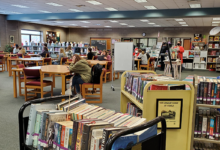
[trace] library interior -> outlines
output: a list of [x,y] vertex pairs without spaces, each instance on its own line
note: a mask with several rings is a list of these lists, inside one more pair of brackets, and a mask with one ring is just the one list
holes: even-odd
[[0,0],[0,112],[1,116],[0,127],[0,149],[11,150],[206,150],[220,150],[220,10],[220,0],[70,0],[23,0],[19,1],[15,0],[8,1]]

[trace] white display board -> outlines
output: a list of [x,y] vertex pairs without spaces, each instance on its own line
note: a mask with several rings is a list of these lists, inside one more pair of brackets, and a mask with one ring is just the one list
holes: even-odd
[[132,70],[133,68],[133,42],[117,42],[116,44],[115,42],[114,49],[114,71],[121,71]]

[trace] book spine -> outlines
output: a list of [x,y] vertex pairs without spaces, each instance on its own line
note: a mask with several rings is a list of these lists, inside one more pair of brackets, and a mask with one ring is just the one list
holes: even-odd
[[207,104],[211,104],[211,97],[212,83],[210,82],[208,82],[208,89],[207,100]]
[[77,137],[78,123],[74,121],[73,124],[73,128],[72,139],[71,146],[71,150],[75,150],[76,141]]
[[95,139],[93,135],[91,139],[90,150],[94,150],[94,141]]
[[96,138],[94,140],[94,149],[92,150],[99,150],[99,140],[100,139]]
[[200,114],[196,113],[195,122],[194,135],[195,139],[196,138],[198,134],[198,129],[199,119],[199,115]]
[[64,146],[66,148],[68,148],[69,138],[69,128],[67,127],[66,126],[65,133]]
[[209,138],[210,130],[210,116],[208,116],[207,119],[207,137],[205,138]]
[[201,115],[199,115],[199,120],[198,133],[198,138],[202,138],[201,137],[202,132],[201,134],[202,131],[202,124],[203,116]]
[[81,150],[87,150],[88,149],[88,145],[89,135],[90,127],[86,125],[85,124],[83,131],[82,141],[81,144],[82,142],[81,146]]
[[47,114],[46,118],[45,127],[43,134],[44,133],[42,138],[43,144],[44,142],[43,147],[46,147],[47,146],[46,141],[47,134],[47,130],[49,122],[49,119]]
[[207,99],[208,85],[208,83],[207,82],[203,82],[203,87],[204,85],[203,89],[203,93],[204,91],[203,96],[203,104],[205,104],[209,102],[207,101],[211,101]]
[[82,141],[81,136],[80,134],[82,133],[80,133],[82,125],[81,124],[83,123],[79,123],[78,126],[77,137],[76,141],[75,150],[81,150],[81,139]]
[[216,133],[215,140],[219,140],[219,136],[220,130],[219,126],[220,124],[220,116],[218,115],[217,114],[216,121]]
[[209,139],[213,139],[214,127],[214,119],[215,118],[211,117],[210,122],[210,128]]
[[58,135],[57,144],[57,148],[59,148],[61,143],[62,129],[62,125],[59,125]]
[[105,150],[105,146],[108,138],[108,133],[104,128],[103,132],[101,146],[101,150]]
[[65,133],[65,128],[67,127],[63,126],[62,127],[61,140],[60,144],[62,148],[63,147],[64,147]]
[[202,129],[202,138],[205,138],[207,134],[207,117],[205,116],[203,116]]
[[212,83],[211,87],[212,85],[211,94],[211,105],[215,105],[214,95],[215,91],[215,83],[213,81]]
[[53,149],[56,149],[58,141],[58,136],[59,124],[57,123],[55,123],[54,126],[55,131],[53,143]]
[[214,95],[214,104],[212,105],[217,105],[217,95],[218,87],[217,83],[213,83],[215,84]]
[[33,128],[32,120],[33,118],[34,113],[33,115],[34,111],[33,113],[34,108],[34,104],[32,104],[30,109],[29,118],[27,131],[26,138],[26,145],[32,145],[32,141],[31,128]]
[[200,82],[197,87],[197,99],[196,103],[199,104],[200,98]]
[[204,82],[201,82],[200,85],[200,104],[204,103],[203,102],[203,96],[204,92],[203,94],[204,90]]
[[68,148],[71,150],[72,140],[73,129],[70,128],[69,131],[69,139]]
[[217,96],[216,105],[219,105],[220,103],[219,104],[220,98],[220,83],[217,83],[217,87],[218,85],[217,90]]

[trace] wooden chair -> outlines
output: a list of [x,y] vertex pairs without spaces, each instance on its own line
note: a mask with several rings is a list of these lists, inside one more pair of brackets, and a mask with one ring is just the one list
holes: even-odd
[[0,55],[0,67],[2,70],[0,72],[4,72],[5,70],[5,62],[4,55]]
[[68,60],[68,57],[62,57],[60,61],[60,65],[61,65],[65,64]]
[[103,77],[104,81],[105,84],[108,80],[108,82],[112,80],[112,61],[109,61],[107,65],[107,70],[104,75]]
[[[90,99],[99,99],[99,101],[86,101],[86,103],[102,103],[102,97],[103,83],[102,79],[105,71],[105,68],[104,68],[101,74],[100,79],[100,84],[86,83],[82,84],[82,94],[83,98],[87,99],[85,100]],[[90,88],[94,88],[94,91],[88,89]],[[96,89],[98,88],[99,90]]]
[[92,60],[97,60],[98,58],[98,56],[94,56],[94,59]]
[[[29,61],[29,62],[25,64],[24,62],[24,65],[28,67],[36,66],[36,63],[34,62]],[[31,56],[29,55],[23,55],[23,58],[31,58]]]
[[52,65],[52,59],[50,58],[43,58],[42,65],[42,66],[47,65]]
[[154,62],[155,58],[153,57],[152,57],[148,59],[148,64],[146,65],[140,65],[139,69],[140,68],[139,70],[143,70],[141,68],[143,67],[148,69],[146,70],[154,70]]
[[[37,93],[41,93],[41,97],[42,99],[44,95],[48,93],[51,93],[51,96],[53,96],[53,83],[52,81],[44,80],[43,79],[42,74],[40,69],[25,69],[24,67],[23,71],[24,73],[24,77],[25,93],[25,101],[30,100],[37,97]],[[36,80],[28,82],[27,80],[27,76],[39,77],[41,79],[37,80]],[[51,91],[47,92],[43,91],[43,88],[47,86],[51,86]],[[34,95],[27,95],[27,89],[33,89],[35,90],[29,92],[34,93]],[[28,98],[28,96],[33,96],[32,98]]]
[[[120,74],[121,73],[117,72],[118,73],[114,72],[113,79],[113,80],[118,79],[120,78]],[[116,76],[117,73],[117,77]]]
[[45,57],[50,57],[50,54],[48,53],[46,53]]
[[[24,94],[22,94],[21,89],[23,89],[25,88],[21,86],[21,83],[24,82],[24,76],[23,71],[18,73],[19,87],[19,96],[24,96]],[[39,77],[30,76],[26,76],[27,80],[27,82],[33,81],[37,79],[39,79]],[[20,64],[16,66],[18,67],[16,68],[24,68],[26,67],[22,64]]]
[[92,60],[94,60],[95,56],[94,57],[93,55]]
[[23,54],[17,54],[18,58],[22,58],[23,56]]
[[[11,68],[17,68],[18,63],[19,65],[18,61],[14,61],[17,63],[13,65],[11,65]],[[18,58],[18,56],[12,56],[9,58]],[[12,62],[13,62],[13,61],[12,60]]]

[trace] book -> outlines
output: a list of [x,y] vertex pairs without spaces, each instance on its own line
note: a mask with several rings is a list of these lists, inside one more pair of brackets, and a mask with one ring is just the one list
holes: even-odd
[[150,91],[151,90],[168,90],[168,86],[160,85],[151,85]]
[[209,44],[208,47],[209,48],[213,48],[213,44]]
[[208,57],[208,62],[212,62],[212,58],[210,57]]
[[214,39],[214,41],[219,41],[219,36],[215,36]]
[[194,135],[195,139],[197,137],[198,131],[199,117],[199,113],[197,112],[195,116],[195,122]]
[[137,143],[137,135],[131,134],[123,136],[122,136],[116,139],[112,146],[112,150],[126,149],[130,148]]
[[175,85],[173,86],[169,86],[169,90],[185,90],[186,89],[185,85]]
[[87,119],[88,116],[95,113],[96,112],[100,111],[105,108],[99,107],[98,108],[91,111],[83,115],[83,119]]
[[219,48],[219,44],[215,44],[215,47],[213,48]]
[[74,101],[71,103],[69,104],[71,105],[68,104],[64,106],[63,105],[63,109],[66,113],[68,110],[68,106],[70,111],[71,110],[74,108],[75,108],[81,104],[85,103],[85,99],[81,99],[81,100]]
[[93,132],[92,133],[90,146],[90,150],[97,150],[95,149],[99,150],[99,140],[102,139],[103,129],[95,129],[91,131]]
[[69,127],[69,138],[68,149],[71,149],[72,142],[73,128],[74,127]]
[[215,38],[210,36],[209,39],[209,41],[213,41],[214,39]]
[[138,132],[135,132],[134,135],[137,135],[137,142],[141,142],[147,139],[157,135],[157,125],[155,125],[151,126],[151,127]]
[[70,101],[71,104],[74,100],[75,101],[79,99],[78,97],[74,97],[70,99],[71,100],[68,99],[57,104],[56,107],[58,110],[63,110],[63,108],[64,106],[69,104],[69,100]]
[[53,109],[55,110],[56,109],[56,105],[52,104],[31,104],[31,106],[29,116],[28,125],[26,137],[26,145],[32,145],[32,141],[33,137],[32,136],[34,131],[34,127],[37,113],[37,110],[41,110],[39,109],[44,110],[42,109],[46,110]]

